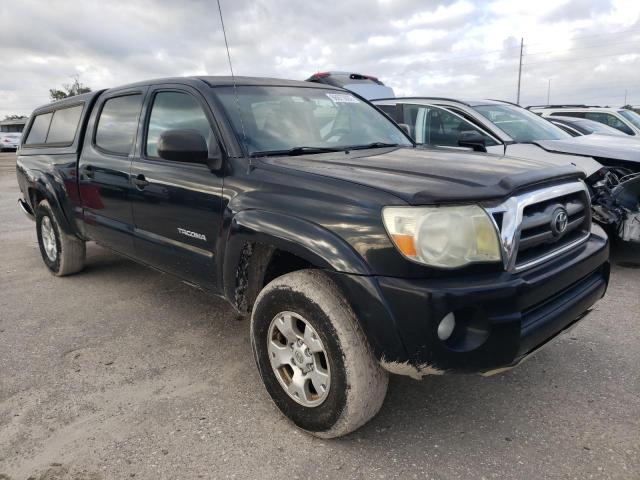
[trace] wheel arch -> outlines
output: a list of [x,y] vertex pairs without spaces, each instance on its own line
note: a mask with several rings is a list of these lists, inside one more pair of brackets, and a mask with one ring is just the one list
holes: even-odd
[[280,213],[269,212],[260,210],[248,210],[236,214],[231,221],[225,247],[222,273],[225,296],[239,312],[246,314],[251,312],[253,302],[264,285],[280,275],[304,268],[312,268],[363,275],[370,274],[370,270],[364,261],[347,242],[323,227],[299,218]]
[[77,236],[78,232],[73,227],[66,213],[62,207],[58,194],[55,187],[46,175],[41,172],[31,172],[31,177],[29,180],[29,186],[27,187],[28,199],[34,212],[41,201],[47,200],[58,222],[64,233]]

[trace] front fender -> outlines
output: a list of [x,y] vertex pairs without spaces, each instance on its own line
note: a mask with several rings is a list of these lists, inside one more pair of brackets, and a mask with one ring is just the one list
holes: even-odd
[[[258,283],[263,279],[263,271],[274,249],[281,249],[301,258],[317,268],[326,270],[331,278],[346,295],[366,336],[377,358],[398,361],[406,361],[408,357],[394,320],[381,296],[369,266],[346,241],[325,228],[297,217],[260,210],[244,210],[232,218],[228,233],[224,255],[223,278],[225,296],[242,313],[250,312],[237,303],[236,290],[245,262],[255,266],[259,273],[246,266],[254,273]],[[249,297],[257,296],[260,287],[248,285]],[[260,244],[267,248],[247,249],[250,244]],[[246,255],[252,258],[247,262]]]
[[366,275],[371,274],[369,267],[355,250],[344,240],[325,228],[311,222],[285,214],[253,209],[237,213],[231,220],[225,244],[223,274],[224,289],[227,298],[233,298],[236,285],[236,275],[244,247],[248,243],[259,243],[286,251],[301,258],[318,268],[339,272]]

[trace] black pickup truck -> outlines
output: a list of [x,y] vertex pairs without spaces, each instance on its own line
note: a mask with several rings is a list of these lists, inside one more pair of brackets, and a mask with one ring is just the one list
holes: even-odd
[[278,408],[299,427],[320,437],[336,437],[355,430],[378,412],[386,393],[388,372],[412,376],[464,372],[491,374],[515,365],[586,315],[608,286],[608,237],[591,221],[590,200],[581,176],[574,168],[468,152],[416,148],[406,133],[366,100],[333,86],[292,81],[255,78],[199,77],[150,81],[78,96],[38,108],[28,122],[18,156],[17,175],[22,195],[18,205],[34,220],[43,261],[55,276],[79,272],[85,263],[85,242],[92,241],[226,299],[239,313],[251,316],[250,333],[255,360],[267,390]]

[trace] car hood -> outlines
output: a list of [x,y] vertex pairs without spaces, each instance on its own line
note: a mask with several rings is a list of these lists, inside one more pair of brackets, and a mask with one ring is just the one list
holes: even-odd
[[624,137],[592,134],[564,140],[548,140],[534,142],[546,150],[556,152],[590,156],[599,160],[604,159],[612,159],[635,163],[640,169],[640,140],[632,137],[628,138]]
[[386,191],[414,205],[420,205],[447,202],[474,202],[505,198],[517,191],[540,183],[569,178],[583,178],[584,174],[571,165],[551,166],[547,163],[493,155],[442,149],[422,148],[385,148],[289,157],[270,157],[259,159],[263,164],[291,169],[338,179]]

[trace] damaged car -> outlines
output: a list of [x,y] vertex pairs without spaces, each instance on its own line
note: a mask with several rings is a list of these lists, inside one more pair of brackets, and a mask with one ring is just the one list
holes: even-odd
[[507,102],[492,100],[460,100],[448,98],[424,97],[373,100],[374,104],[409,132],[418,144],[436,147],[459,148],[476,151],[540,160],[557,165],[572,164],[584,171],[591,196],[594,219],[608,230],[610,234],[628,242],[640,242],[640,142],[632,137],[615,137],[595,134],[573,137],[555,125],[524,108]]

